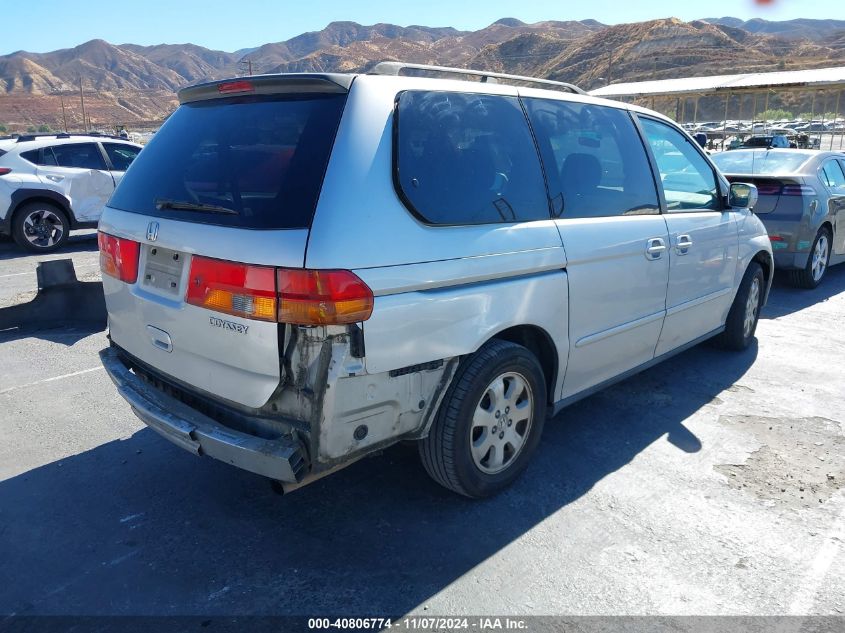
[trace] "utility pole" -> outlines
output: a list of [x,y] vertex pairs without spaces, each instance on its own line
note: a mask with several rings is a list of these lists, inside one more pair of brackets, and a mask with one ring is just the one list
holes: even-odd
[[241,71],[246,71],[249,76],[253,76],[253,64],[251,58],[243,59],[237,63],[239,67],[240,67]]
[[63,96],[60,92],[60,98],[62,110],[63,120],[63,128],[66,133],[68,132],[67,119],[65,107],[63,99]]
[[82,77],[80,76],[79,80],[79,84],[81,103],[84,131],[88,133],[88,120],[86,117],[85,107],[84,100],[84,94]]

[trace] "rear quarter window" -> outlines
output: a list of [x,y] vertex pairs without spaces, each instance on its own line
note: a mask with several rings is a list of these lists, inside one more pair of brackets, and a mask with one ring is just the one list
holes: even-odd
[[400,95],[396,114],[394,166],[395,184],[406,205],[424,223],[439,225],[464,225],[550,219],[549,204],[540,164],[527,122],[517,97],[452,92],[406,91]]
[[773,174],[786,174],[797,172],[810,159],[808,155],[787,150],[775,150],[753,151],[732,150],[711,155],[711,159],[722,172],[728,174],[760,175]]
[[[110,207],[152,216],[195,222],[255,229],[308,228],[311,222],[346,95],[300,95],[236,97],[182,104],[135,159],[110,200]],[[213,213],[209,211],[161,208],[161,200],[225,209],[235,213]]]

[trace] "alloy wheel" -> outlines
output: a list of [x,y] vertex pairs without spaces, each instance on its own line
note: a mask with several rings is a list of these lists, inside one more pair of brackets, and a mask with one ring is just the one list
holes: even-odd
[[60,217],[54,212],[48,209],[41,209],[30,212],[24,219],[23,224],[23,234],[29,243],[38,248],[48,248],[53,246],[61,240],[65,231],[63,223]]
[[829,246],[827,235],[822,232],[817,241],[812,256],[811,272],[815,282],[820,281],[824,273],[827,266]]
[[746,302],[743,332],[746,338],[750,337],[756,323],[759,309],[760,297],[760,282],[759,277],[754,277],[750,286]]
[[486,388],[475,410],[470,430],[471,451],[474,465],[484,473],[492,475],[503,471],[515,461],[524,446],[529,434],[534,410],[534,397],[528,381],[521,374],[509,372],[497,376]]

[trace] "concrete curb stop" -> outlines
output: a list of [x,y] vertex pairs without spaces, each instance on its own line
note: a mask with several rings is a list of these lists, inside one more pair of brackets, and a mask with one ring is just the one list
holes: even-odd
[[72,259],[64,259],[40,262],[37,267],[38,293],[32,301],[23,304],[0,308],[0,331],[15,329],[46,329],[67,326],[79,327],[96,331],[106,329],[107,317],[102,282],[82,282],[77,279]]

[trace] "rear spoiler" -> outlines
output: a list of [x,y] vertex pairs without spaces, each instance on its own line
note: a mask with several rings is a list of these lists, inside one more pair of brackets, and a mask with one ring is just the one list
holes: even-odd
[[347,93],[356,75],[337,73],[323,73],[319,74],[303,73],[259,75],[226,79],[190,86],[179,90],[177,94],[180,104],[213,99],[254,94],[268,95],[273,94],[304,93],[339,94]]

